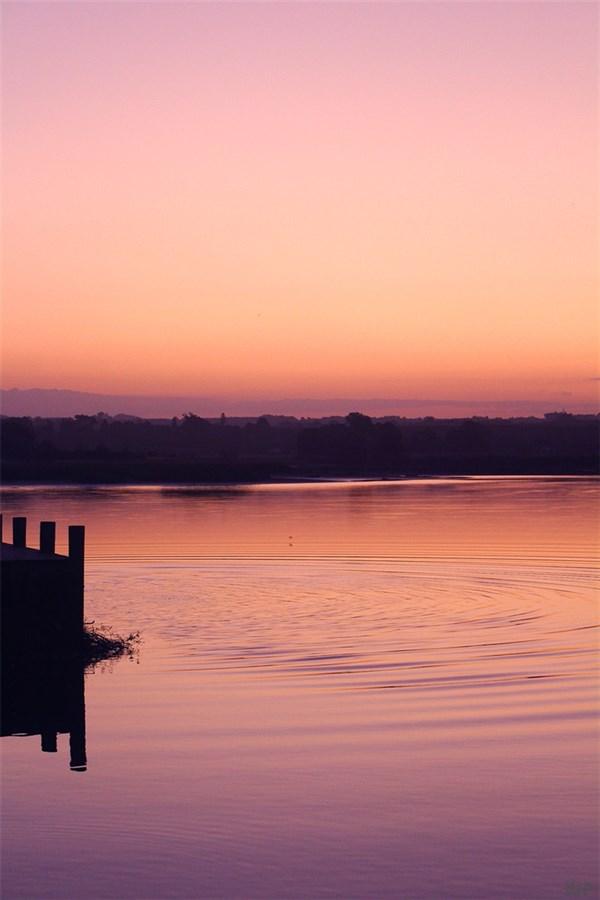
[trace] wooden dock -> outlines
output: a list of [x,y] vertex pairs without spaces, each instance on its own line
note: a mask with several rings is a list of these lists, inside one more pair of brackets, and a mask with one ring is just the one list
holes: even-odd
[[[55,522],[45,521],[40,523],[38,548],[27,547],[27,519],[18,515],[12,519],[12,543],[2,541],[0,555],[1,588],[2,652],[9,655],[35,651],[46,653],[62,652],[81,639],[84,627],[84,554],[85,526],[73,525],[68,528],[68,556],[55,553],[56,527]],[[0,532],[3,523],[0,516]]]
[[[1,707],[0,736],[40,734],[42,751],[57,752],[57,733],[69,733],[70,767],[73,771],[86,771],[84,676],[84,665],[80,658],[84,626],[84,526],[74,525],[68,528],[68,555],[56,554],[56,524],[50,521],[40,522],[38,548],[27,547],[27,519],[18,515],[12,519],[12,543],[2,541],[0,561],[1,579]],[[0,535],[2,535],[2,520],[0,516]]]

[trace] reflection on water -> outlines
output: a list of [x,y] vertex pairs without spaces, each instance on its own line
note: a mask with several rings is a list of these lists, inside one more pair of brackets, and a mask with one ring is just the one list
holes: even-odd
[[87,767],[86,748],[84,670],[82,665],[72,661],[42,660],[36,656],[29,657],[21,655],[16,658],[3,653],[1,669],[1,736],[39,736],[43,752],[57,753],[57,734],[69,734],[70,770],[84,773]]
[[5,512],[87,524],[88,550],[86,616],[123,632],[142,631],[140,665],[116,664],[113,671],[86,674],[87,723],[95,762],[83,780],[41,762],[34,738],[3,741],[5,897],[250,898],[348,897],[549,898],[598,890],[597,615],[598,483],[595,479],[489,478],[387,483],[202,488],[16,489],[3,492]]

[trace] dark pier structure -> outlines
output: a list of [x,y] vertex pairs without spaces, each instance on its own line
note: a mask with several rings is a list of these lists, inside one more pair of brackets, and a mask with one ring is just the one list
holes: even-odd
[[16,517],[12,519],[13,543],[1,543],[1,574],[1,720],[0,735],[40,735],[42,752],[56,752],[58,733],[69,733],[70,766],[73,771],[86,771],[84,678],[84,665],[80,657],[84,631],[84,526],[69,526],[68,557],[55,552],[55,522],[40,522],[39,550],[26,546],[26,518]]
[[1,582],[2,650],[8,654],[34,650],[45,651],[54,649],[62,651],[80,642],[84,627],[84,526],[70,525],[68,532],[68,557],[55,552],[55,522],[40,522],[39,550],[27,547],[26,540],[27,521],[25,517],[14,517],[12,521],[13,544],[2,541],[0,562]]

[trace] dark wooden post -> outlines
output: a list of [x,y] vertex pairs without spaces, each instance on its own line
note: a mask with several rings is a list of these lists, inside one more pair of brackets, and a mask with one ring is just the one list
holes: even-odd
[[82,632],[84,625],[84,561],[85,527],[78,525],[71,525],[68,529],[68,553],[74,577],[72,603],[73,607],[74,625],[77,632]]
[[55,522],[49,521],[42,521],[40,524],[40,552],[48,554],[55,554],[56,525]]
[[85,733],[85,722],[83,728],[79,727],[71,731],[69,736],[70,756],[70,771],[84,772],[87,771],[86,738]]
[[23,548],[26,546],[26,526],[27,522],[26,517],[13,517],[12,523],[13,525],[13,546]]
[[57,733],[50,730],[45,730],[41,732],[41,748],[42,752],[57,752]]
[[84,559],[85,527],[80,525],[71,525],[68,529],[68,555],[72,562],[79,565],[83,575]]
[[87,767],[86,742],[85,693],[84,671],[82,667],[77,677],[76,695],[74,697],[69,739],[70,753],[70,767],[71,771],[85,772]]

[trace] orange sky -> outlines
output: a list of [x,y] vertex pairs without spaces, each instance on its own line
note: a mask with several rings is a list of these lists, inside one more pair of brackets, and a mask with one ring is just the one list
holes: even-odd
[[597,257],[598,241],[598,92],[597,6],[585,3],[228,4],[70,3],[4,3],[3,123],[4,233],[3,386],[58,387],[104,392],[214,394],[233,397],[373,396],[530,398],[555,400],[572,409],[595,400],[598,383]]

